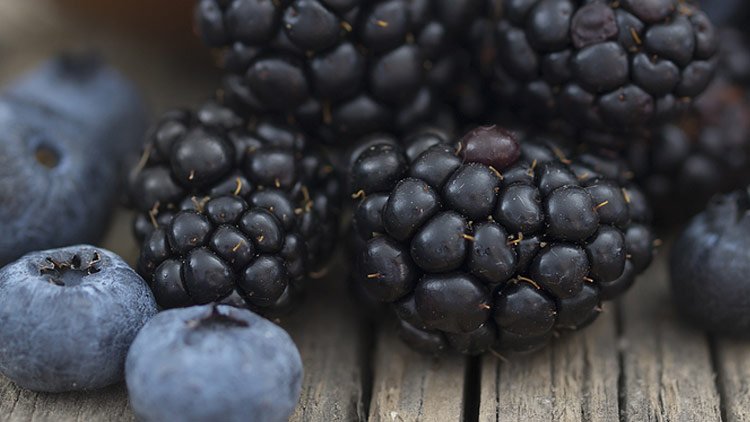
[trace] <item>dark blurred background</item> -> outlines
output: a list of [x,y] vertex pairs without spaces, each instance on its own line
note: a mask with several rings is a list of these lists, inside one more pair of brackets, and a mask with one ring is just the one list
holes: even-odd
[[190,105],[210,95],[219,84],[220,74],[210,53],[201,47],[192,27],[192,0],[0,0],[0,86],[28,70],[48,56],[67,49],[79,50],[92,49],[99,52],[138,84],[151,107],[152,116],[174,106]]

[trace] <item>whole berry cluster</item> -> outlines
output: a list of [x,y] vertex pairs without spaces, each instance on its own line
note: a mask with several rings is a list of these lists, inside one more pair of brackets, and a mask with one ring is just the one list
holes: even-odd
[[319,133],[326,140],[341,143],[352,137],[374,131],[403,129],[430,118],[444,90],[453,84],[463,60],[472,60],[459,52],[464,39],[469,39],[474,26],[488,26],[487,0],[376,0],[336,0],[257,1],[253,0],[200,0],[196,9],[196,26],[204,43],[221,49],[224,67],[230,72],[225,85],[226,94],[255,112],[271,112],[292,114],[302,126]]
[[651,262],[654,238],[648,226],[650,211],[641,190],[621,179],[621,166],[587,154],[571,160],[556,145],[528,141],[519,145],[510,132],[494,126],[474,129],[454,146],[438,134],[417,136],[417,147],[407,145],[406,150],[390,144],[372,145],[357,158],[351,170],[352,187],[358,200],[354,214],[354,226],[362,242],[354,276],[371,297],[391,304],[399,320],[402,337],[417,348],[434,352],[450,347],[466,353],[479,353],[492,349],[518,351],[530,351],[548,342],[555,330],[577,329],[589,323],[600,313],[600,301],[618,297]]
[[300,292],[308,273],[324,267],[337,235],[340,193],[339,183],[328,160],[310,145],[308,139],[293,128],[268,121],[247,122],[216,101],[208,101],[193,111],[177,110],[167,113],[152,130],[140,165],[131,177],[131,196],[139,213],[135,220],[135,233],[144,241],[137,269],[150,284],[160,305],[167,308],[220,301],[273,313],[285,309]]
[[706,88],[714,73],[716,63],[714,58],[718,43],[717,31],[707,17],[691,1],[675,0],[623,0],[618,2],[565,0],[502,1],[502,18],[496,25],[497,46],[496,91],[502,101],[510,102],[535,119],[561,119],[578,128],[604,132],[626,132],[673,117]]

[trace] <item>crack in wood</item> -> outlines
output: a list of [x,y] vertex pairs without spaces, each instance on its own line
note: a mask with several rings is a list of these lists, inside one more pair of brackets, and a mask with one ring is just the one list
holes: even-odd
[[721,370],[721,366],[719,362],[719,353],[717,349],[717,341],[714,336],[708,335],[707,340],[708,341],[711,358],[711,366],[715,375],[714,378],[715,388],[717,389],[719,396],[719,405],[721,420],[724,422],[728,421],[726,405],[727,398],[726,393],[726,389],[724,388],[723,371]]
[[625,377],[624,354],[624,344],[625,340],[624,335],[622,310],[620,301],[615,302],[615,319],[616,329],[617,351],[618,372],[617,387],[617,399],[619,422],[625,422],[626,408],[626,384]]
[[[496,360],[495,381],[495,395],[494,399],[495,405],[495,422],[499,422],[500,418],[500,409],[499,411],[500,395],[499,386],[501,381],[500,372],[501,366],[505,363]],[[481,402],[480,405],[481,407]]]
[[464,397],[463,422],[477,422],[479,417],[479,408],[481,397],[481,358],[478,356],[467,356],[466,372],[464,376],[465,385],[464,386]]

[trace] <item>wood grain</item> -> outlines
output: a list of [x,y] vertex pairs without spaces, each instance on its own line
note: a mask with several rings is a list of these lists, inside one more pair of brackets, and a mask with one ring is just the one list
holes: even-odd
[[692,421],[701,422],[721,420],[719,397],[714,378],[709,345],[704,334],[684,325],[677,317],[668,294],[667,247],[663,247],[660,254],[650,268],[624,297],[621,304],[623,381],[623,401],[622,416],[625,421]]
[[372,342],[372,330],[363,315],[346,293],[346,272],[348,268],[338,257],[332,267],[336,271],[322,280],[311,280],[307,289],[311,291],[304,306],[282,322],[299,348],[303,360],[304,378],[299,403],[290,420],[294,422],[311,421],[366,421],[365,408],[370,381],[368,369]]
[[724,418],[724,422],[737,422],[750,421],[750,340],[715,339],[714,344],[714,359],[718,376]]
[[392,327],[387,324],[379,328],[374,363],[374,381],[369,418],[370,422],[443,422],[464,420],[465,403],[464,382],[468,366],[468,358],[454,355],[449,355],[437,358],[416,352],[408,348],[394,333]]
[[481,422],[531,420],[580,421],[610,421],[618,419],[618,404],[617,387],[619,371],[616,343],[616,325],[612,306],[605,306],[605,311],[592,326],[581,332],[569,334],[555,341],[551,347],[529,355],[512,356],[505,362],[492,355],[485,356],[482,361],[479,418]]
[[96,391],[53,394],[37,393],[23,389],[17,386],[4,376],[0,375],[0,421],[15,422],[88,422],[97,421],[128,422],[136,420],[128,404],[127,393],[124,383]]

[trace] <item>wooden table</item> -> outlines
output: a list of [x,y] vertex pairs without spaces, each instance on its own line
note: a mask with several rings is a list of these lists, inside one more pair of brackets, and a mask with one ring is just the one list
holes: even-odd
[[[340,259],[326,278],[311,282],[310,294],[303,308],[280,322],[291,333],[302,354],[305,371],[303,389],[292,421],[533,421],[750,421],[750,343],[709,337],[686,326],[677,319],[667,293],[666,244],[652,266],[620,301],[605,304],[602,316],[586,330],[554,341],[553,346],[537,353],[504,361],[492,355],[470,358],[454,356],[435,358],[417,354],[399,342],[388,325],[378,325],[345,292],[346,265]],[[132,37],[98,22],[85,21],[60,11],[48,0],[0,0],[0,79],[2,83],[51,52],[66,46],[92,45],[103,49],[109,58],[140,83],[158,113],[173,105],[190,104],[208,95],[217,84],[218,75],[205,59],[176,53],[145,36]],[[20,388],[0,376],[0,421],[134,421],[123,384],[91,393],[37,394]],[[120,210],[103,245],[122,255],[133,265],[138,252],[129,230],[130,213]]]

